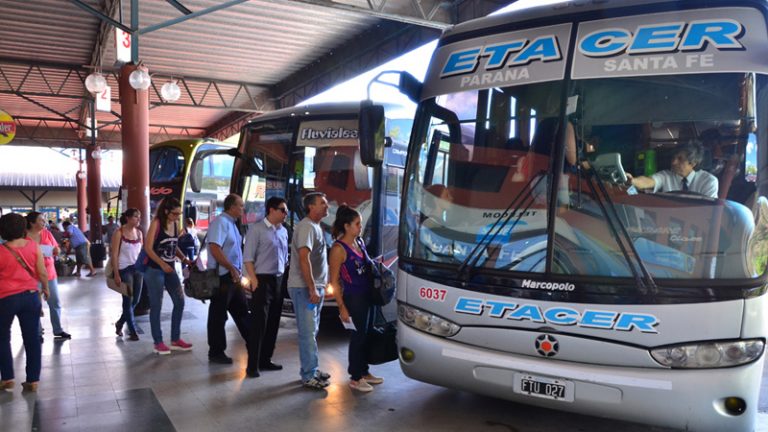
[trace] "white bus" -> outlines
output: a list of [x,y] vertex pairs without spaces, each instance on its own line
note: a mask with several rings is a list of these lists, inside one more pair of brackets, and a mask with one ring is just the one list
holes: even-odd
[[[338,207],[343,204],[349,205],[360,212],[366,224],[363,235],[372,257],[379,257],[388,266],[396,265],[397,230],[407,138],[411,128],[412,119],[387,119],[387,131],[390,137],[390,145],[383,149],[384,165],[371,170],[360,162],[358,119],[360,103],[340,102],[292,107],[269,112],[256,118],[242,128],[239,146],[240,157],[235,161],[232,177],[231,191],[240,194],[245,202],[244,227],[264,218],[266,200],[273,196],[280,196],[287,200],[289,215],[286,223],[290,229],[305,216],[302,204],[303,197],[309,192],[323,192],[330,203],[329,214],[321,222],[329,246],[333,243],[331,229]],[[335,306],[332,287],[326,291],[327,306]],[[286,298],[283,308],[288,315],[293,314],[290,299]],[[393,306],[390,315],[396,315]]]
[[[699,2],[602,1],[542,7],[467,22],[444,32],[423,84],[402,73],[401,90],[419,103],[409,146],[400,219],[398,293],[400,362],[405,375],[426,382],[550,408],[689,430],[748,431],[755,427],[764,360],[768,223],[767,145],[768,135],[768,5],[761,1]],[[360,134],[366,163],[377,163],[375,136],[365,128]],[[374,108],[363,108],[362,117],[377,120]],[[673,186],[684,174],[689,185],[678,190]]]

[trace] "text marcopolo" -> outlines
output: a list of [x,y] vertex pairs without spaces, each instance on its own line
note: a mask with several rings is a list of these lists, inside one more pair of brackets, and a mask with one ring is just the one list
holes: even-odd
[[522,282],[522,287],[524,288],[539,289],[543,290],[560,291],[575,291],[575,285],[571,283],[565,283],[545,282],[533,281],[529,279],[524,279]]

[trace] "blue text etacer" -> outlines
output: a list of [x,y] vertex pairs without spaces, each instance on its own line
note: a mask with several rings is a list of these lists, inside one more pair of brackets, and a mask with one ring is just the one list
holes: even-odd
[[[711,19],[698,21],[666,23],[640,26],[633,29],[617,28],[602,29],[588,34],[581,38],[578,44],[578,51],[587,57],[605,57],[624,54],[637,54],[666,53],[703,50],[708,44],[716,49],[723,50],[745,49],[739,40],[744,34],[744,26],[735,20],[727,19]],[[523,66],[535,61],[547,62],[562,60],[559,39],[554,35],[546,35],[531,40],[524,38],[458,50],[449,55],[440,73],[440,78],[475,73],[481,64],[484,71],[492,71],[507,67],[516,67]],[[488,59],[484,63],[480,60],[484,58]]]
[[485,315],[494,318],[525,321],[562,326],[574,326],[599,329],[622,331],[631,331],[635,330],[645,333],[658,333],[659,320],[654,315],[641,313],[633,313],[595,310],[587,309],[581,312],[575,309],[567,307],[554,307],[542,309],[540,306],[531,304],[519,304],[514,302],[495,300],[487,300],[462,296],[458,298],[454,308],[454,312],[475,315]]

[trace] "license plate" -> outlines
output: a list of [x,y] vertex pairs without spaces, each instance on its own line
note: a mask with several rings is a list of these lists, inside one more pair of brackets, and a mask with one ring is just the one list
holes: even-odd
[[573,382],[561,379],[549,378],[527,374],[519,374],[515,374],[513,388],[513,392],[541,398],[569,402],[574,402],[574,386]]

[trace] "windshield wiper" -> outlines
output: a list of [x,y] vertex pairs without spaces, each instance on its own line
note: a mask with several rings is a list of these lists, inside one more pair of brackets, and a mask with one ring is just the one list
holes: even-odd
[[[514,198],[507,207],[494,222],[488,231],[469,253],[458,269],[459,277],[468,280],[471,276],[470,270],[476,267],[478,261],[487,248],[515,215],[517,216],[514,223],[509,230],[512,230],[534,202],[536,197],[532,197],[533,192],[539,184],[546,176],[546,172],[542,170],[531,177]],[[520,209],[519,205],[527,202],[524,208]],[[466,270],[466,277],[463,276]],[[503,219],[503,223],[499,224]]]
[[[586,170],[588,173],[588,184],[594,197],[605,217],[609,227],[610,231],[613,236],[639,287],[644,287],[652,293],[657,293],[657,287],[653,278],[636,249],[631,236],[622,222],[615,208],[614,203],[601,180],[594,169],[590,165]],[[598,194],[595,185],[599,186],[600,194]],[[636,265],[642,273],[642,277],[638,273]],[[627,250],[627,246],[623,242],[627,243],[631,253]]]

